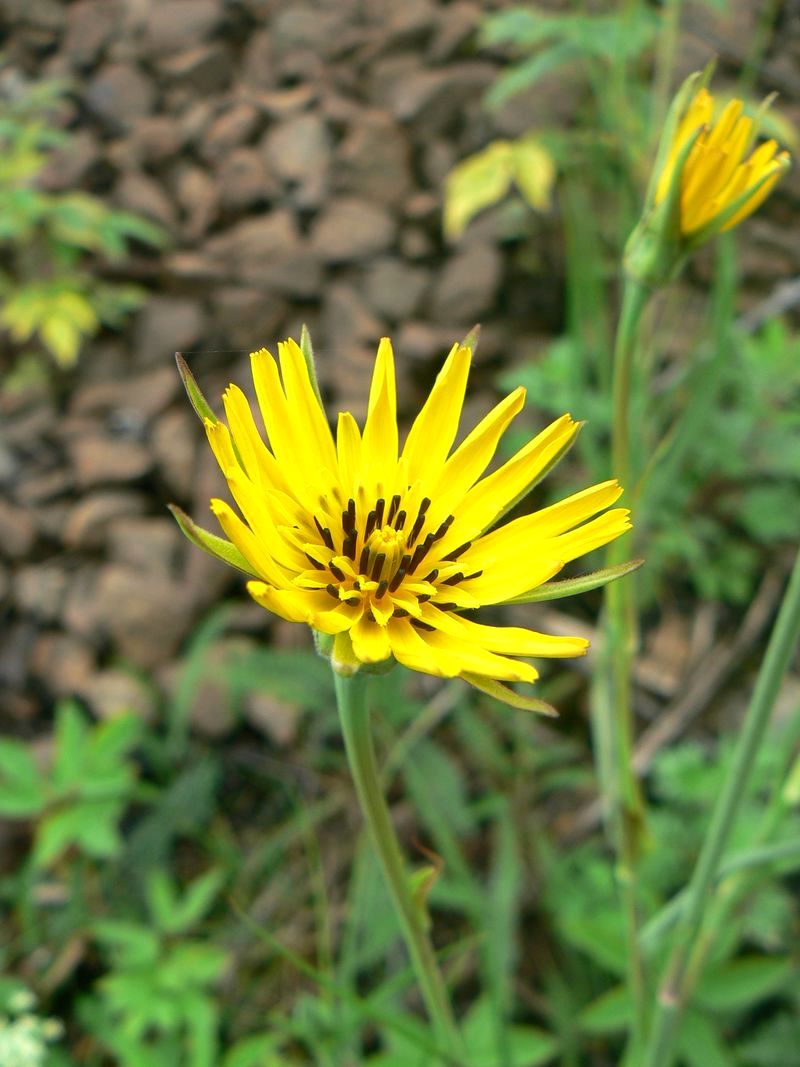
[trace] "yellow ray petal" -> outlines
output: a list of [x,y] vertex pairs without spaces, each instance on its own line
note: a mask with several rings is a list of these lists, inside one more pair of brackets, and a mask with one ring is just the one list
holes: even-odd
[[291,339],[279,345],[279,356],[282,379],[289,407],[305,433],[309,437],[312,450],[316,455],[319,463],[332,471],[337,471],[336,452],[327,418],[317,398],[302,351],[295,341]]
[[255,573],[272,585],[278,587],[288,587],[290,579],[284,570],[272,559],[263,542],[257,539],[250,528],[235,514],[227,503],[218,499],[211,499],[211,509],[228,538],[242,553],[252,566]]
[[490,651],[512,656],[538,656],[552,658],[574,657],[584,655],[590,644],[585,638],[566,636],[553,636],[518,627],[504,627],[484,625],[451,613],[440,611],[430,604],[425,604],[422,618],[442,632],[458,639],[480,645]]
[[484,470],[494,455],[500,439],[512,420],[525,404],[525,388],[518,387],[494,408],[475,428],[447,460],[440,476],[430,493],[434,501],[431,518],[431,526],[437,526],[440,519],[455,511],[458,504]]
[[408,465],[408,477],[411,484],[419,478],[432,479],[438,476],[453,443],[457,432],[471,359],[471,350],[455,345],[451,351],[436,380],[429,396],[409,431],[402,454]]
[[629,510],[621,508],[611,510],[574,530],[554,538],[548,542],[548,549],[566,561],[570,561],[606,544],[628,531],[631,527]]
[[365,612],[351,630],[350,634],[356,654],[360,661],[370,663],[379,662],[387,659],[391,656],[392,652],[386,626],[378,624]]
[[487,569],[497,561],[530,553],[542,542],[560,534],[614,503],[624,491],[615,480],[610,480],[574,494],[553,505],[510,522],[477,540],[468,553],[470,565],[479,568]]
[[281,590],[276,589],[262,582],[252,581],[247,583],[248,592],[257,603],[288,621],[297,622],[307,622],[309,611],[293,591]]
[[472,539],[491,526],[531,489],[570,447],[581,427],[568,414],[552,423],[496,471],[484,478],[471,489],[458,507],[455,522],[439,546],[442,555],[468,540]]
[[371,387],[368,413],[362,437],[362,468],[364,484],[370,489],[380,483],[385,488],[393,483],[398,457],[398,431],[397,427],[394,365],[392,349],[388,339],[384,338],[380,343]]
[[453,637],[439,630],[421,632],[420,636],[424,644],[428,645],[435,653],[452,657],[460,666],[459,673],[469,672],[507,681],[534,682],[538,676],[537,670],[530,664],[510,659],[481,647]]
[[255,424],[250,406],[245,395],[238,386],[231,384],[222,396],[231,435],[238,448],[247,473],[251,480],[262,486],[275,487],[287,491],[286,481],[282,470],[262,439]]
[[337,444],[338,462],[342,486],[344,493],[347,497],[354,497],[357,485],[361,480],[362,452],[361,433],[354,417],[348,412],[339,413],[337,431]]
[[450,653],[435,649],[423,641],[418,631],[408,620],[392,618],[387,625],[386,631],[393,654],[398,661],[409,668],[441,677],[457,677],[463,668],[457,659]]
[[[566,561],[564,557],[557,556],[551,542],[542,549],[541,554],[529,554],[497,561],[479,577],[465,583],[465,589],[481,605],[498,604],[537,587],[550,579],[562,569]],[[469,561],[467,553],[461,560],[466,568]]]

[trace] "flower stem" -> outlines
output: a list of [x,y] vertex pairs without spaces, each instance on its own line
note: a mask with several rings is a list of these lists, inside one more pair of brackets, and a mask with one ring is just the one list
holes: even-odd
[[[644,1030],[646,1006],[645,976],[639,940],[638,896],[636,878],[639,831],[642,820],[641,800],[632,765],[633,723],[631,676],[637,629],[634,584],[629,576],[625,581],[611,583],[606,589],[606,616],[608,660],[608,687],[596,713],[595,736],[605,739],[606,751],[599,754],[601,768],[604,764],[607,772],[601,775],[601,791],[617,857],[617,878],[626,919],[628,954],[628,976],[634,1007],[631,1045],[637,1048]],[[630,494],[633,487],[630,442],[631,402],[634,357],[639,324],[650,290],[632,279],[626,279],[614,351],[612,430],[612,454],[613,474]],[[608,551],[608,565],[617,565],[625,559],[626,546],[617,542]]]
[[463,1062],[461,1040],[454,1019],[445,984],[438,966],[434,950],[427,933],[424,909],[414,900],[408,875],[381,786],[372,741],[366,697],[368,678],[360,672],[347,676],[334,672],[338,708],[349,766],[361,807],[414,968],[426,1007],[444,1049],[443,1060],[453,1066]]
[[675,1034],[688,991],[687,973],[693,947],[710,904],[714,898],[712,887],[718,876],[722,858],[736,814],[767,727],[782,679],[800,639],[800,553],[799,551],[737,741],[731,765],[713,811],[709,828],[687,889],[687,899],[675,936],[672,952],[660,987],[653,1026],[643,1062],[644,1067],[668,1067],[672,1063]]

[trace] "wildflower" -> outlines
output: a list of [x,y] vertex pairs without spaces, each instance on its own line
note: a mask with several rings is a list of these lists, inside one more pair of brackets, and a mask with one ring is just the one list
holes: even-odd
[[331,663],[341,674],[396,660],[413,669],[438,676],[457,676],[519,704],[520,697],[498,683],[506,681],[534,682],[537,669],[516,657],[583,655],[589,643],[582,637],[552,636],[517,627],[487,626],[464,615],[477,608],[526,598],[571,560],[613,540],[630,527],[627,509],[607,510],[623,492],[615,480],[604,482],[542,510],[486,532],[545,475],[573,441],[580,427],[568,414],[560,417],[494,472],[482,477],[507,426],[524,405],[525,391],[519,387],[495,407],[453,452],[471,359],[470,347],[455,344],[400,451],[397,428],[394,361],[390,341],[379,343],[363,431],[350,413],[340,413],[334,439],[301,348],[292,340],[280,345],[278,362],[264,348],[251,356],[254,385],[270,446],[261,438],[244,392],[234,384],[223,394],[227,425],[213,416],[184,364],[181,370],[241,517],[224,500],[212,499],[211,508],[229,541],[201,531],[184,514],[172,509],[186,534],[202,547],[253,576],[247,589],[258,603],[286,620],[306,623],[319,633],[333,636]]
[[758,122],[744,114],[743,100],[732,99],[715,119],[715,100],[705,85],[709,71],[689,77],[675,98],[666,123],[641,222],[632,235],[626,253],[626,267],[632,276],[649,284],[660,284],[679,271],[687,254],[714,235],[733,228],[758,208],[790,165],[789,155],[771,138],[754,148]]

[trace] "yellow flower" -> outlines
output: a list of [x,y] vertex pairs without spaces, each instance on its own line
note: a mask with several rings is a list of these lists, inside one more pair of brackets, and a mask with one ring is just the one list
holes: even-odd
[[692,98],[677,127],[656,187],[655,203],[659,205],[668,195],[675,170],[690,142],[695,140],[680,169],[680,230],[683,235],[690,237],[711,224],[721,231],[728,230],[753,213],[769,194],[780,176],[789,167],[789,155],[786,151],[778,152],[777,142],[771,138],[752,150],[756,131],[754,121],[743,114],[743,101],[732,99],[714,121],[714,99],[705,87],[701,87]]
[[[228,426],[214,417],[184,365],[181,369],[193,402],[204,420],[208,438],[240,514],[220,498],[210,504],[229,542],[200,530],[185,515],[173,509],[186,534],[205,549],[254,576],[247,588],[257,602],[284,619],[305,623],[322,634],[333,635],[332,663],[342,674],[393,659],[413,669],[438,676],[459,676],[516,704],[526,699],[499,684],[503,681],[534,682],[538,671],[519,657],[583,655],[589,643],[581,637],[543,635],[528,629],[481,624],[464,614],[482,606],[552,597],[557,591],[535,592],[569,561],[613,540],[630,527],[627,509],[608,510],[623,490],[610,480],[488,532],[552,467],[576,437],[580,425],[564,414],[491,474],[483,475],[507,426],[524,405],[525,390],[515,389],[453,451],[471,360],[470,347],[454,345],[401,450],[398,441],[394,361],[390,341],[383,339],[378,350],[363,431],[349,412],[339,414],[336,436],[332,434],[301,348],[292,340],[280,345],[278,362],[264,348],[251,356],[255,390],[270,446],[261,437],[245,394],[234,384],[223,395]],[[574,580],[556,584],[571,592]],[[581,588],[602,584],[590,578]]]

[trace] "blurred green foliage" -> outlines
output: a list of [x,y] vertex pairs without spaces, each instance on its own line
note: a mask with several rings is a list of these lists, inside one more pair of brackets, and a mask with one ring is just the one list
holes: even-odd
[[128,256],[132,240],[155,248],[166,244],[166,235],[159,227],[133,214],[111,208],[95,196],[79,191],[45,192],[38,183],[52,152],[69,150],[70,135],[57,127],[53,118],[67,96],[67,87],[60,82],[23,83],[0,63],[0,250],[4,259],[0,277],[0,324],[16,347],[36,337],[60,366],[69,367],[77,360],[82,344],[103,326],[118,328],[143,300],[143,291],[136,286],[98,279],[96,266],[104,260],[118,264]]
[[[43,1067],[293,1067],[303,1064],[409,1067],[434,1063],[428,1032],[407,997],[414,983],[370,848],[346,830],[358,824],[343,753],[331,743],[339,735],[326,665],[310,652],[253,651],[228,658],[216,674],[228,716],[252,689],[302,706],[302,765],[289,753],[275,759],[263,740],[220,746],[195,739],[172,721],[205,683],[203,665],[224,634],[225,614],[217,614],[195,640],[174,702],[159,726],[144,727],[125,715],[95,725],[71,701],[60,706],[52,751],[8,739],[0,752],[0,811],[28,838],[16,870],[0,878],[0,961],[67,1022],[64,1039],[47,1047]],[[584,749],[535,717],[499,711],[491,700],[454,681],[427,699],[417,677],[398,667],[372,684],[375,721],[389,792],[401,784],[415,818],[406,835],[425,844],[417,865],[442,867],[427,896],[466,1033],[470,1067],[497,1067],[618,1062],[631,1006],[624,989],[625,931],[616,896],[613,860],[597,836],[564,847],[557,824],[592,781]],[[773,732],[744,803],[703,954],[702,973],[681,1033],[683,1067],[726,1067],[751,1061],[769,1067],[799,1008],[795,964],[788,949],[799,911],[786,879],[800,870],[796,719]],[[653,772],[650,834],[642,864],[643,949],[654,971],[681,906],[681,891],[702,839],[709,806],[728,765],[730,747],[688,742],[658,756]],[[48,850],[54,818],[68,828]],[[544,681],[544,696],[563,678],[559,671]]]

